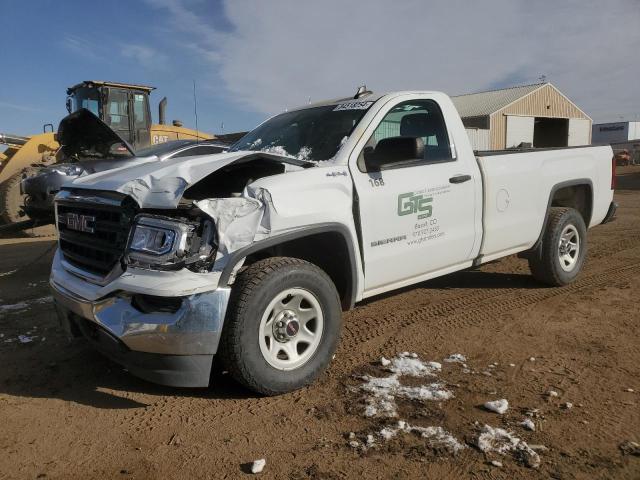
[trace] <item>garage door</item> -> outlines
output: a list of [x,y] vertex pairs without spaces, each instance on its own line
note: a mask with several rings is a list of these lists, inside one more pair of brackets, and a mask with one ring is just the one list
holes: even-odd
[[517,116],[507,116],[506,148],[516,147],[522,143],[528,143],[533,144],[534,132],[534,124],[535,118],[533,117]]
[[591,124],[590,120],[584,119],[577,119],[571,118],[569,121],[568,146],[577,146],[586,145],[590,144],[590,140]]

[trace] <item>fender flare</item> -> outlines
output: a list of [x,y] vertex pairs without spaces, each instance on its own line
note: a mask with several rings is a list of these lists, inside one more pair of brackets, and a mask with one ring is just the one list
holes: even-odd
[[238,263],[251,254],[293,240],[324,233],[336,233],[342,236],[347,247],[350,277],[350,281],[347,287],[343,308],[353,308],[355,303],[358,290],[358,277],[356,255],[353,238],[348,228],[344,225],[340,223],[327,222],[303,227],[286,233],[278,234],[239,249],[231,253],[226,265],[223,269],[218,284],[218,288],[228,287],[232,272]]
[[591,218],[593,214],[593,198],[594,194],[593,187],[593,182],[588,178],[582,178],[561,182],[556,184],[552,187],[550,192],[543,222],[540,234],[537,240],[528,252],[536,252],[541,244],[545,233],[549,214],[553,199],[557,191],[563,188],[574,186],[580,186],[585,185],[590,188],[591,196],[591,207],[589,212],[589,221],[585,222],[588,229],[591,222]]

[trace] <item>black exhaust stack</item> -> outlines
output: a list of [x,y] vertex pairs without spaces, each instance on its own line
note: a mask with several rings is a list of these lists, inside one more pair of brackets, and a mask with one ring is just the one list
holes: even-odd
[[159,103],[158,110],[159,108],[159,124],[164,125],[166,124],[166,113],[167,97],[163,97]]

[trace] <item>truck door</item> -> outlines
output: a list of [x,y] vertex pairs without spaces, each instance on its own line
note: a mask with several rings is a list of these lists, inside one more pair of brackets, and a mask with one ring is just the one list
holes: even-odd
[[364,147],[354,151],[350,159],[350,165],[357,194],[365,268],[365,297],[420,280],[430,273],[452,271],[470,262],[476,236],[476,208],[475,183],[480,181],[474,158],[462,160],[457,155],[446,126],[441,109],[436,101],[423,99],[402,101],[383,107],[372,128],[365,131],[365,138],[372,131]]

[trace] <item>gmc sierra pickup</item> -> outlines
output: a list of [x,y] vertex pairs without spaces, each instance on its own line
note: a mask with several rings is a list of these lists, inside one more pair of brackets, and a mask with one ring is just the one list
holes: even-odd
[[[362,90],[354,97],[325,102],[287,111],[264,122],[224,153],[145,163],[80,177],[56,195],[56,214],[59,242],[50,278],[60,322],[71,336],[81,336],[139,377],[169,386],[208,386],[214,355],[240,383],[262,394],[273,395],[297,389],[313,381],[329,364],[340,338],[341,314],[362,299],[514,254],[526,257],[536,279],[558,287],[572,282],[583,267],[587,250],[587,229],[610,220],[615,213],[613,156],[610,146],[474,153],[457,110],[445,94],[434,92],[400,92],[381,95]],[[68,131],[65,137],[71,145],[83,142]],[[114,146],[102,145],[104,153]]]

